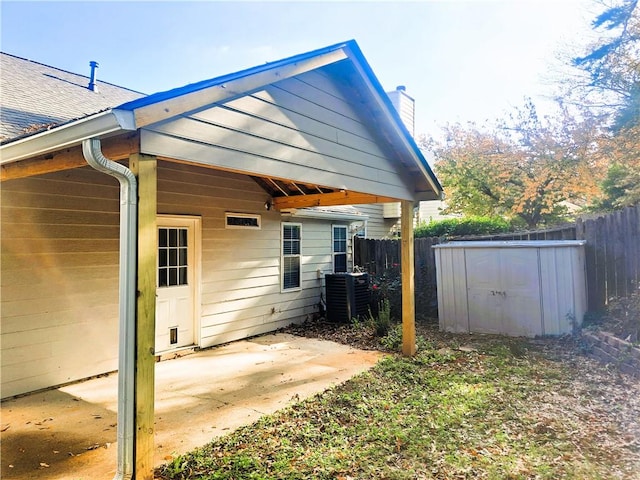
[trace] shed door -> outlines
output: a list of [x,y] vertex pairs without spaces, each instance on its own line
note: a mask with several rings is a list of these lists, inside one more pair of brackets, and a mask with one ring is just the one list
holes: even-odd
[[497,334],[504,332],[503,319],[503,304],[502,299],[496,292],[501,290],[501,267],[497,250],[481,249],[467,249],[465,254],[467,273],[469,329],[470,332]]
[[501,275],[504,293],[503,298],[504,305],[503,316],[504,325],[510,335],[528,336],[543,335],[543,324],[541,302],[541,294],[538,253],[539,249],[531,249],[514,248],[501,250],[501,262],[502,268]]
[[472,332],[529,336],[542,334],[542,323],[540,299],[540,291],[537,250],[516,248],[512,249],[477,249],[471,248],[465,251],[467,272],[469,328]]
[[196,235],[197,219],[191,218],[169,217],[159,217],[158,222],[158,246],[156,308],[156,337],[155,346],[156,352],[164,352],[178,348],[196,344],[195,324],[196,286],[197,279],[196,272]]

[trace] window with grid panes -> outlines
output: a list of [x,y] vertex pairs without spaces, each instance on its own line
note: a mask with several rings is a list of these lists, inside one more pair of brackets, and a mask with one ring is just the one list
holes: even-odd
[[333,257],[333,263],[334,273],[342,273],[347,272],[347,226],[334,226],[333,227],[332,239],[333,245],[332,249]]
[[301,224],[283,223],[282,226],[282,290],[298,289],[301,285]]
[[188,262],[187,237],[188,229],[184,228],[163,228],[158,228],[158,287],[165,287],[188,285]]

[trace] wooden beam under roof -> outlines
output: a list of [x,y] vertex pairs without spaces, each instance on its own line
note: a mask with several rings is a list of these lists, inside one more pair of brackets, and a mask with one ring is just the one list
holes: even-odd
[[337,189],[331,189],[314,184],[312,184],[272,177],[261,177],[252,175],[251,177],[256,183],[273,197],[285,196],[284,197],[299,195],[304,195],[333,192]]
[[[0,169],[0,181],[22,178],[87,166],[82,151],[82,146],[78,145],[55,152],[2,165]],[[102,150],[105,156],[111,160],[121,160],[128,159],[131,154],[140,153],[138,132],[123,135],[102,140]]]
[[279,197],[273,198],[273,207],[280,210],[282,209],[324,206],[359,204],[398,202],[398,199],[393,198],[361,193],[345,191],[337,191],[328,193]]

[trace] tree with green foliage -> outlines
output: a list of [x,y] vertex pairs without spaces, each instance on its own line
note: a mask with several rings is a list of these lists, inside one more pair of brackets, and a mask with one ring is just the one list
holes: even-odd
[[611,118],[611,124],[614,129],[632,126],[638,123],[640,118],[640,10],[637,0],[624,0],[607,8],[591,22],[594,30],[601,34],[599,39],[587,48],[586,54],[574,58],[572,63],[586,74],[587,81],[570,86],[573,98],[577,95],[582,105],[594,110],[602,111]]
[[429,223],[424,222],[417,225],[414,231],[415,238],[434,237],[453,237],[473,235],[486,235],[507,232],[513,229],[510,222],[500,217],[485,217],[467,216],[459,218],[451,218],[429,222]]
[[564,220],[568,205],[610,210],[640,202],[640,13],[639,0],[613,0],[593,22],[594,31],[601,33],[598,41],[585,47],[583,53],[571,59],[571,63],[581,74],[580,80],[572,79],[565,90],[565,95],[558,99],[559,113],[553,117],[539,118],[530,100],[505,120],[496,122],[497,126],[479,128],[474,124],[446,126],[444,140],[423,141],[422,145],[434,152],[436,160],[435,168],[445,188],[448,213],[459,213],[465,215],[500,216],[532,228]]
[[616,132],[602,135],[597,142],[598,147],[593,156],[598,159],[598,163],[607,165],[606,174],[600,184],[601,193],[591,206],[592,210],[613,210],[640,203],[640,123],[636,125],[622,128]]
[[584,112],[588,114],[603,114],[601,133],[597,139],[592,157],[602,168],[604,174],[600,185],[601,193],[591,205],[592,210],[610,210],[640,202],[640,8],[637,0],[620,0],[604,9],[592,23],[594,30],[601,34],[599,39],[587,48],[586,53],[573,59],[573,64],[587,75],[588,81],[571,85],[570,98],[578,98]]
[[564,218],[567,212],[564,202],[586,203],[597,192],[598,166],[588,161],[595,133],[595,126],[588,122],[576,123],[566,112],[558,119],[540,119],[532,102],[528,101],[507,120],[499,122],[499,128],[481,130],[471,123],[465,127],[458,124],[445,128],[445,140],[441,142],[434,140],[423,143],[434,151],[436,161],[435,168],[445,188],[448,213],[494,217],[501,216],[531,228],[556,223]]

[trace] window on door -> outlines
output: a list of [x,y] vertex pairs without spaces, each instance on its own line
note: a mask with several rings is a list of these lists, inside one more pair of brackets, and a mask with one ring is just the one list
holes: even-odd
[[333,263],[334,273],[342,273],[347,272],[347,226],[339,226],[333,225],[332,241],[333,245],[332,249],[333,257]]
[[301,288],[301,224],[287,223],[282,223],[282,290],[294,290]]
[[188,253],[187,248],[188,228],[158,228],[158,287],[165,287],[188,285]]

